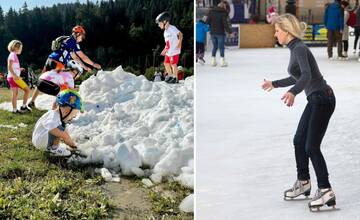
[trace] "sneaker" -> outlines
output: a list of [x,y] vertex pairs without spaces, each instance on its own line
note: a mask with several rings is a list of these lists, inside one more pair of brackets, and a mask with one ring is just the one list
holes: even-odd
[[309,209],[316,208],[319,210],[320,206],[321,208],[323,205],[332,206],[335,208],[336,202],[336,200],[335,195],[331,188],[326,188],[328,189],[318,189],[315,194],[314,198],[308,203]]
[[334,57],[331,56],[327,58],[331,61],[334,60]]
[[217,64],[216,59],[217,58],[213,57],[211,59],[211,64],[212,66],[216,66]]
[[26,106],[22,106],[21,108],[20,106],[20,111],[25,112],[29,112],[32,110],[30,108]]
[[198,62],[202,65],[206,64],[205,63],[205,62],[204,58],[199,58]]
[[348,57],[348,53],[346,52],[344,52],[343,55],[343,57]]
[[168,81],[166,81],[167,83],[172,84],[177,83],[178,82],[176,77],[169,77]]
[[310,195],[311,189],[311,184],[310,180],[304,181],[296,180],[292,188],[289,189],[284,192],[284,200],[293,199],[301,195],[308,196]]
[[48,151],[55,156],[60,156],[64,157],[69,156],[71,155],[71,151],[69,151],[66,147],[62,146],[50,146],[52,147],[48,147]]
[[35,103],[32,101],[30,101],[27,106],[32,109],[33,108],[35,107]]
[[171,76],[167,75],[166,76],[164,81],[167,82],[169,82],[171,80]]
[[19,110],[15,110],[17,111],[12,111],[13,114],[22,114],[25,113]]

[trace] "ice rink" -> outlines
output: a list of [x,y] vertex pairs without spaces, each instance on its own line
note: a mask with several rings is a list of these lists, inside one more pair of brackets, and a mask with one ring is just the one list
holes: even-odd
[[[345,220],[360,219],[360,140],[360,64],[352,53],[352,41],[349,50],[350,57],[349,61],[328,61],[326,48],[311,48],[318,63],[320,70],[328,84],[333,87],[338,102],[322,144],[322,151],[327,162],[331,183],[336,195],[338,211],[315,213],[309,212],[308,205],[309,200],[297,201],[283,201],[283,191],[292,186],[296,178],[296,168],[292,140],[299,120],[306,103],[304,92],[296,97],[294,107],[288,108],[280,99],[287,89],[276,89],[268,93],[261,89],[263,79],[275,80],[288,77],[287,68],[290,52],[288,48],[226,50],[225,55],[230,66],[224,68],[210,66],[210,52],[206,54],[207,65],[202,66],[197,63],[196,96],[196,188],[197,193],[196,216],[198,220],[239,219],[243,220],[280,219],[305,220],[310,219]],[[310,164],[312,183],[312,198],[317,188],[315,175]]]

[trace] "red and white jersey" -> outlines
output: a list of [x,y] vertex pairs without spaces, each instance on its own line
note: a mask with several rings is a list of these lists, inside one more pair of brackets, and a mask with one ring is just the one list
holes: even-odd
[[175,26],[171,25],[169,25],[167,29],[164,31],[164,35],[166,46],[166,47],[168,50],[166,53],[167,56],[173,56],[179,54],[180,54],[180,48],[177,47],[179,42],[178,35],[180,32]]

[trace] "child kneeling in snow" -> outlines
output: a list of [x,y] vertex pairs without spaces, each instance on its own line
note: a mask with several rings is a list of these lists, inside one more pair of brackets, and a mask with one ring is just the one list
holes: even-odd
[[51,153],[57,156],[70,156],[71,152],[65,147],[59,145],[61,140],[70,147],[70,150],[76,150],[76,144],[71,138],[66,129],[66,123],[70,122],[82,109],[82,103],[80,95],[76,91],[70,90],[64,90],[58,94],[57,98],[57,102],[58,106],[55,110],[51,110],[44,114],[37,122],[34,129],[32,137],[32,142],[35,147],[39,149],[45,149]]

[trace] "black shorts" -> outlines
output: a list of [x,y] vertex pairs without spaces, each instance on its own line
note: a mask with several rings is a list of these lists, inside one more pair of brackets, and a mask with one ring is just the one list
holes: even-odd
[[56,84],[50,81],[40,79],[40,80],[37,87],[39,91],[40,91],[46,94],[54,96],[58,96],[57,95],[60,91],[60,87]]

